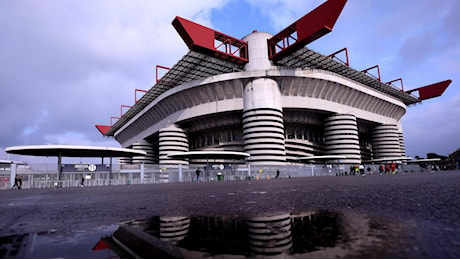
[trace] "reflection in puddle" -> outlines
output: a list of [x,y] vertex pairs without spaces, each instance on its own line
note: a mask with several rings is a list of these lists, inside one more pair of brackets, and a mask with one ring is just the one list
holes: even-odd
[[116,253],[109,248],[102,250],[92,250],[95,243],[103,236],[110,236],[118,227],[118,225],[112,225],[110,226],[104,226],[90,230],[79,230],[71,232],[65,232],[52,229],[43,232],[19,234],[0,237],[0,258],[94,258],[99,258],[118,257]]
[[328,247],[334,247],[343,242],[345,235],[342,227],[343,221],[342,214],[329,211],[317,211],[313,212],[280,213],[247,218],[243,217],[221,216],[156,216],[146,219],[126,222],[119,225],[104,226],[89,230],[78,230],[66,232],[51,229],[45,232],[20,234],[0,237],[0,258],[229,258],[292,257],[302,257],[304,253],[323,250]]
[[331,211],[316,211],[318,212],[284,213],[246,218],[240,217],[218,216],[156,216],[144,220],[127,222],[122,225],[114,232],[112,236],[101,239],[114,251],[122,257],[151,258],[195,258],[218,257],[248,258],[262,256],[275,256],[280,255],[291,256],[317,250],[326,247],[333,247],[343,238],[339,214]]

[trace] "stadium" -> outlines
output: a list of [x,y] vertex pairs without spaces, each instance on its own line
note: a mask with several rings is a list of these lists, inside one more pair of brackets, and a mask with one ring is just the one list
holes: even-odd
[[[329,55],[321,54],[305,46],[331,31],[346,4],[346,0],[328,0],[277,34],[253,31],[240,40],[180,17],[175,18],[172,24],[190,50],[171,68],[157,67],[168,71],[148,90],[135,90],[144,93],[136,102],[111,125],[95,125],[104,136],[113,137],[124,148],[146,151],[145,155],[121,158],[120,162],[126,164],[144,164],[178,165],[201,164],[210,158],[223,163],[237,163],[255,165],[288,165],[303,162],[322,162],[327,159],[350,165],[395,158],[406,158],[401,119],[411,105],[442,95],[452,80],[448,80],[409,90],[403,90],[402,79],[382,83],[378,65],[361,71],[350,67],[346,48]],[[400,87],[395,86],[394,82],[400,82]]]

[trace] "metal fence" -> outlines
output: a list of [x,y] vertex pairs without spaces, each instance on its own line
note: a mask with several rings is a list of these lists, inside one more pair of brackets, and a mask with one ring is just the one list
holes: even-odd
[[[113,165],[112,172],[105,171],[99,172],[67,172],[63,173],[59,181],[58,176],[57,165],[29,165],[26,167],[18,167],[16,171],[16,175],[22,177],[22,189],[37,189],[62,187],[97,186],[145,184],[175,183],[176,182],[192,182],[197,181],[195,172],[198,167],[201,171],[200,178],[200,182],[228,181],[251,180],[263,180],[276,178],[276,173],[278,169],[280,173],[279,178],[289,178],[323,176],[330,176],[353,175],[349,165],[335,164],[296,164],[292,165],[225,165],[193,165],[185,166],[181,165],[177,166],[151,165]],[[0,168],[0,189],[11,189],[12,185],[11,177],[11,170],[7,168]],[[417,165],[399,165],[398,172],[419,172],[423,170]],[[366,174],[379,174],[378,165],[365,165],[366,170]]]

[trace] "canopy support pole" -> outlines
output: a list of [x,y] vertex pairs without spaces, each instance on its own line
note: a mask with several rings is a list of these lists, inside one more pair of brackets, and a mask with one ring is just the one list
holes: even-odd
[[17,164],[15,163],[11,163],[10,166],[10,187],[11,189],[14,185],[15,180],[16,176],[17,168]]
[[112,166],[112,157],[113,159],[112,155],[110,155],[110,159],[109,174],[109,186],[113,185],[112,184],[112,180],[113,176],[111,175],[113,175]]
[[58,158],[58,166],[57,187],[63,188],[62,187],[62,157],[61,153],[59,153]]
[[143,161],[140,166],[140,183],[143,184],[144,184],[145,175],[144,172],[144,168],[145,166]]

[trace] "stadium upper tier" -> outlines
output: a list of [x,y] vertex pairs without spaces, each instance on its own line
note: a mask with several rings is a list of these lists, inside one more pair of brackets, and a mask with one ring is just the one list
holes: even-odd
[[[122,126],[163,93],[170,89],[180,85],[189,81],[230,72],[242,71],[245,66],[222,60],[206,54],[190,51],[180,60],[136,103],[103,135],[112,136]],[[354,69],[331,58],[307,48],[303,48],[277,62],[280,66],[286,66],[292,68],[306,68],[319,69],[329,71],[371,87],[381,92],[395,97],[407,105],[418,103],[422,100],[413,95],[402,91],[389,84],[384,83],[365,73]]]
[[180,61],[171,68],[168,72],[125,113],[104,135],[111,136],[121,127],[141,111],[155,99],[168,90],[187,82],[211,76],[243,70],[244,65],[239,65],[231,62],[222,60],[208,55],[192,51],[189,51]]

